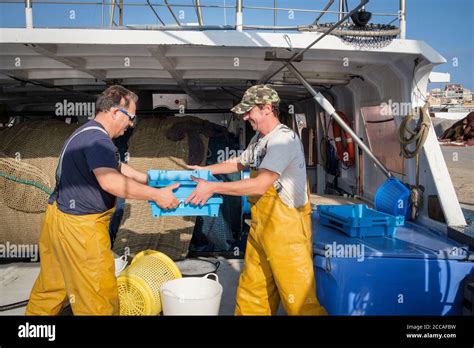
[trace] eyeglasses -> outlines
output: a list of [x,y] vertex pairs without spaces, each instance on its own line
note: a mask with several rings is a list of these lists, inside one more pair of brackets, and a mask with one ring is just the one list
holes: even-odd
[[126,115],[132,123],[133,122],[134,122],[137,116],[135,115],[133,115],[129,113],[124,109],[123,108],[119,108],[119,112],[120,111]]

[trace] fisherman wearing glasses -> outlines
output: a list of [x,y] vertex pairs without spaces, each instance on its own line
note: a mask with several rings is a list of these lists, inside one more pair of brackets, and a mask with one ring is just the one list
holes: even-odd
[[26,311],[26,315],[57,315],[69,300],[74,315],[119,315],[118,293],[109,230],[109,224],[114,210],[116,197],[155,201],[162,209],[175,209],[179,203],[172,190],[177,188],[179,184],[172,185],[161,189],[153,188],[147,185],[147,175],[120,161],[120,157],[112,139],[122,136],[136,121],[136,111],[137,95],[121,86],[110,86],[96,100],[96,117],[77,129],[66,141],[62,150],[56,174],[56,187],[50,198],[40,235],[40,254],[41,270],[32,290]]

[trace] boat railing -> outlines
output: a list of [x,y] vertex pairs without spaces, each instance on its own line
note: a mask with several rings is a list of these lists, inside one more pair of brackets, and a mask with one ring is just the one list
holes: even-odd
[[[92,28],[143,28],[162,30],[247,30],[298,31],[321,25],[322,19],[336,22],[351,10],[347,5],[347,0],[332,0],[308,1],[308,8],[278,7],[278,0],[273,0],[274,6],[257,6],[263,2],[259,0],[222,0],[221,4],[212,3],[205,0],[86,0],[2,0],[0,4],[0,12],[11,13],[16,19],[20,10],[25,12],[25,27],[30,28],[53,27]],[[399,12],[372,12],[372,19],[377,19],[378,24],[391,25],[398,22],[400,30],[400,38],[405,38],[406,26],[406,0],[399,0]],[[36,9],[40,10],[42,14],[49,10],[53,15],[46,26],[44,18],[33,21]],[[78,14],[81,10],[82,17],[86,13],[88,17],[85,26],[78,24]],[[149,22],[143,23],[137,22],[137,10],[146,15],[141,17]],[[279,22],[291,23],[298,16],[298,25],[279,25]],[[60,12],[68,16],[70,21],[61,19]],[[269,22],[266,26],[256,22]],[[281,18],[284,12],[287,18]],[[155,23],[149,23],[150,17]],[[127,24],[127,19],[134,21]],[[223,11],[220,15],[215,11]],[[98,12],[96,17],[93,12]]]

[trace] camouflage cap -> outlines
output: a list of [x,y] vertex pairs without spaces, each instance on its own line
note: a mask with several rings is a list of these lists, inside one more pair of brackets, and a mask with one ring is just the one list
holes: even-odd
[[256,85],[249,88],[247,90],[242,98],[241,102],[232,108],[231,111],[237,114],[244,114],[252,109],[254,106],[259,105],[275,103],[281,101],[277,93],[274,89],[267,85],[259,84],[261,85]]

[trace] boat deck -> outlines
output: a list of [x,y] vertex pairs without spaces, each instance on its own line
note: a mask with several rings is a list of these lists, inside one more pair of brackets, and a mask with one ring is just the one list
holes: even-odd
[[[351,238],[336,230],[320,225],[317,212],[313,212],[313,249],[315,256],[315,269],[325,266],[319,262],[324,259],[324,246],[341,245],[360,244],[364,246],[364,256],[370,263],[374,262],[374,271],[381,268],[381,262],[403,258],[407,260],[418,259],[422,262],[431,259],[440,265],[443,270],[449,260],[463,263],[462,268],[469,267],[474,270],[473,257],[466,246],[451,240],[444,235],[411,223],[399,228],[394,238],[379,237],[364,239]],[[17,262],[6,264],[0,264],[0,306],[27,300],[40,268],[39,262],[32,263]],[[221,257],[217,257],[220,262],[220,266],[217,272],[220,282],[224,288],[219,315],[234,315],[235,301],[239,278],[243,265],[243,259],[232,259]],[[326,195],[311,195],[311,202],[313,206],[320,204],[362,204],[366,202],[353,198],[349,198]],[[1,312],[0,315],[24,315],[25,306],[18,308]],[[457,289],[452,273],[451,275],[449,296],[453,297]],[[422,269],[414,281],[420,280],[424,283],[427,276]],[[439,276],[439,270],[433,274],[429,273],[430,280],[426,285]],[[284,315],[284,312],[280,306],[279,315]],[[449,267],[451,272],[456,268]],[[358,265],[355,258],[353,262]]]
[[[0,265],[0,292],[2,295],[0,298],[0,306],[23,301],[28,299],[29,295],[40,269],[40,265],[38,261],[37,263],[13,263]],[[220,282],[224,289],[221,302],[219,315],[234,315],[236,291],[243,263],[243,259],[226,259],[219,256],[220,266],[217,272]],[[25,311],[26,305],[22,307],[1,312],[0,315],[23,315]]]

